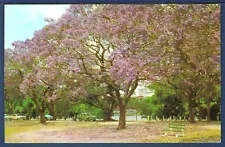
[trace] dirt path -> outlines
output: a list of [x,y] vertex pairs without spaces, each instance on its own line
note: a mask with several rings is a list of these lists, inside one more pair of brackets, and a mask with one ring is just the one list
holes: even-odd
[[140,139],[151,138],[161,135],[161,129],[163,128],[157,128],[148,124],[140,123],[142,124],[133,123],[129,123],[127,124],[127,128],[123,130],[116,130],[117,122],[113,122],[109,123],[100,123],[101,126],[87,127],[80,128],[54,129],[47,130],[41,129],[36,131],[19,133],[16,134],[11,136],[10,138],[6,139],[6,143],[18,142],[35,143],[89,143],[119,143],[136,142]]

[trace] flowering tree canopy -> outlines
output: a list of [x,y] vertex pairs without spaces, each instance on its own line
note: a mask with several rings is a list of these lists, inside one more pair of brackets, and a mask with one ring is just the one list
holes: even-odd
[[[75,96],[86,95],[85,85],[90,84],[90,81],[95,81],[106,85],[108,89],[108,95],[119,103],[120,114],[119,129],[125,128],[125,114],[126,106],[128,102],[138,85],[139,81],[144,80],[152,82],[164,79],[176,74],[185,74],[184,83],[191,83],[188,77],[190,74],[194,76],[198,74],[204,75],[203,81],[214,75],[219,83],[220,79],[218,78],[219,64],[218,58],[220,55],[220,29],[219,22],[220,18],[218,5],[207,5],[203,4],[193,5],[177,5],[171,4],[169,5],[71,5],[65,14],[63,14],[59,20],[47,19],[48,23],[44,28],[35,32],[33,38],[24,42],[20,41],[13,43],[14,49],[14,54],[13,59],[17,64],[23,74],[23,81],[20,85],[21,91],[27,94],[38,86],[42,88],[38,89],[43,99],[53,100],[60,96],[60,93],[66,90],[71,97]],[[74,86],[75,80],[78,84]]]

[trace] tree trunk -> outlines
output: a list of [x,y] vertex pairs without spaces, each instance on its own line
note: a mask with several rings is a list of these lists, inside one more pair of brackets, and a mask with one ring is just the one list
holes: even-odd
[[202,113],[202,109],[200,105],[198,108],[199,112],[199,121],[202,121],[202,117],[203,117]]
[[104,113],[104,121],[112,121],[113,120],[112,117],[112,112],[109,111],[111,110],[105,110]]
[[124,129],[126,124],[126,106],[123,104],[119,104],[120,115],[119,116],[119,124],[117,129]]
[[74,121],[78,120],[77,119],[77,117],[78,113],[75,113],[74,116]]
[[194,112],[193,103],[191,98],[188,98],[188,104],[189,116],[189,120],[191,123],[195,123],[195,119],[194,116],[195,118]]
[[49,104],[49,108],[50,114],[51,115],[53,116],[53,120],[56,120],[56,115],[54,107],[54,105],[51,101]]
[[211,114],[210,109],[210,101],[208,99],[207,104],[207,121],[211,121],[211,117],[210,112]]
[[44,115],[45,109],[44,103],[42,100],[41,105],[39,104],[38,99],[38,98],[34,92],[33,98],[37,108],[38,111],[39,109],[40,119],[40,123],[42,124],[46,124],[45,115],[44,117],[45,113]]
[[45,124],[46,124],[46,122],[44,114],[44,110],[42,109],[40,109],[40,123]]

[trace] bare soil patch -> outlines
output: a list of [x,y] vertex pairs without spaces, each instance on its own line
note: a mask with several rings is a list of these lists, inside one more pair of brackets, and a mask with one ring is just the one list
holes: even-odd
[[[140,139],[149,139],[158,136],[162,134],[161,129],[162,131],[162,128],[149,125],[148,123],[137,123],[133,122],[127,123],[127,128],[122,130],[116,130],[116,129],[118,122],[98,122],[99,124],[95,126],[89,127],[83,127],[79,128],[79,127],[64,129],[66,128],[56,129],[40,129],[35,131],[18,133],[13,135],[6,139],[6,143],[14,142],[33,143],[120,143],[135,142]],[[98,125],[100,124],[101,126]]]

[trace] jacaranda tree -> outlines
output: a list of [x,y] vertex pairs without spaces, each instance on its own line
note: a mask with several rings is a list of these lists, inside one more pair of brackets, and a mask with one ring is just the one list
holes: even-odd
[[[214,64],[218,66],[219,48],[219,7],[215,5],[170,5],[71,5],[65,14],[58,20],[47,19],[48,25],[35,33],[33,38],[24,42],[19,41],[14,44],[15,49],[23,52],[16,56],[22,65],[29,64],[28,68],[24,69],[25,72],[24,79],[20,86],[23,92],[33,94],[31,97],[39,97],[45,101],[57,99],[62,91],[65,89],[75,97],[86,94],[85,85],[88,84],[88,78],[104,85],[108,89],[106,95],[115,100],[118,104],[120,113],[118,129],[125,129],[126,122],[125,118],[126,107],[129,101],[140,81],[145,80],[152,82],[160,80],[164,80],[174,74],[184,74],[183,80],[190,85],[189,75],[194,78],[196,74],[204,73],[207,60],[211,60],[210,64]],[[185,96],[190,102],[193,98],[192,92]],[[216,78],[218,72],[217,67],[212,73]],[[80,83],[74,88],[67,88],[77,82]],[[80,81],[78,77],[87,77]],[[192,114],[191,102],[190,104],[190,114]]]

